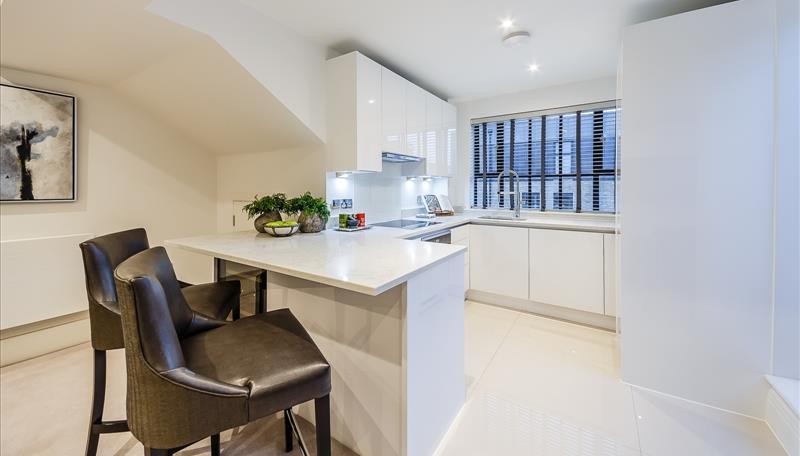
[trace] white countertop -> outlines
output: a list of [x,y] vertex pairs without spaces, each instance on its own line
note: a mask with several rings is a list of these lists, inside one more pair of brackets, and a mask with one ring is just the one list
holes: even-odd
[[242,232],[199,236],[165,241],[165,245],[211,256],[370,295],[377,295],[405,281],[410,277],[451,256],[464,253],[464,246],[422,242],[405,239],[469,223],[506,226],[605,232],[614,232],[613,218],[592,217],[566,217],[532,214],[522,214],[528,220],[490,220],[476,218],[488,212],[471,211],[452,216],[435,218],[441,223],[424,228],[411,230],[396,228],[377,227],[359,232],[341,232],[330,229],[314,234],[299,233],[291,237],[277,238],[254,232]]

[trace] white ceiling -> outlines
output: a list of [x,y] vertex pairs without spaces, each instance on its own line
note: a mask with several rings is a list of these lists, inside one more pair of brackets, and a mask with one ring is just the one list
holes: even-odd
[[0,18],[0,62],[3,66],[102,85],[110,85],[151,64],[179,51],[196,40],[197,34],[144,10],[150,0],[80,0],[74,1],[52,0],[3,0]]
[[0,12],[0,66],[108,87],[206,150],[219,154],[252,153],[318,144],[318,139],[303,123],[220,46],[208,36],[180,26],[144,10],[151,0],[3,0]]
[[[506,0],[501,2],[481,0],[242,0],[265,15],[318,43],[331,49],[331,55],[358,50],[441,97],[458,100],[471,99],[614,75],[616,71],[623,29],[626,25],[725,2],[720,0]],[[499,27],[500,20],[507,17],[513,18],[517,29],[527,30],[533,35],[529,44],[515,48],[504,47],[500,41],[504,33]],[[542,69],[536,74],[528,73],[527,66],[535,61]]]

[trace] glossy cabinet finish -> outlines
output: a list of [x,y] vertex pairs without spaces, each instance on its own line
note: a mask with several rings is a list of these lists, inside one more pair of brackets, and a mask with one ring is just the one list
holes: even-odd
[[455,170],[457,117],[457,110],[454,106],[415,85],[357,52],[353,52],[327,61],[327,118],[326,171],[382,171],[382,152],[398,153],[425,159],[420,164],[419,173],[432,176],[451,176]]
[[423,155],[426,160],[426,174],[433,176],[437,176],[446,175],[446,164],[442,164],[442,151],[443,147],[442,134],[443,101],[430,93],[426,93],[425,126],[423,147],[424,153]]
[[405,81],[405,105],[406,125],[405,154],[417,157],[423,157],[423,140],[425,128],[426,98],[426,91],[408,81]]
[[456,157],[458,152],[457,147],[457,108],[453,105],[443,101],[443,113],[442,120],[443,126],[442,130],[443,140],[443,147],[440,162],[445,164],[441,170],[448,176],[453,176],[456,168]]
[[530,256],[530,285],[529,300],[599,314],[604,313],[603,249],[604,245],[603,234],[571,231],[531,229],[529,242]]
[[406,127],[406,81],[401,77],[386,68],[381,68],[381,96],[382,114],[381,118],[382,132],[382,151],[401,154],[405,153]]
[[464,225],[451,229],[451,243],[453,244],[465,246],[467,250],[464,257],[464,288],[465,292],[470,289],[470,254],[469,249],[470,243],[470,239],[469,235],[470,229],[469,225]]
[[381,123],[382,113],[381,93],[382,67],[378,64],[359,53],[353,52],[327,61],[327,122],[326,167],[327,171],[382,171],[382,127]]
[[505,227],[478,225],[470,225],[470,288],[475,290],[523,299],[528,299],[528,233],[529,229],[525,228]]

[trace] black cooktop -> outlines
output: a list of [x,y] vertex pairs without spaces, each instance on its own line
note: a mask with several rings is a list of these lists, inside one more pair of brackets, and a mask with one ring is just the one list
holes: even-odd
[[442,223],[442,222],[431,221],[398,219],[399,220],[392,220],[384,222],[376,223],[371,224],[374,226],[379,226],[396,228],[409,229],[413,229],[426,227]]

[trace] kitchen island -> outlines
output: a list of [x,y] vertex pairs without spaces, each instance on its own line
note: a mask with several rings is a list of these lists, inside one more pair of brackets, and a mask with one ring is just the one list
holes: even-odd
[[[248,232],[203,236],[166,241],[167,246],[180,248],[267,271],[266,298],[268,309],[289,308],[306,328],[332,366],[331,429],[334,438],[361,455],[432,455],[465,401],[463,275],[464,247],[399,239],[399,230],[377,229],[343,234],[332,230],[283,238]],[[313,404],[299,406],[298,414],[313,422]]]

